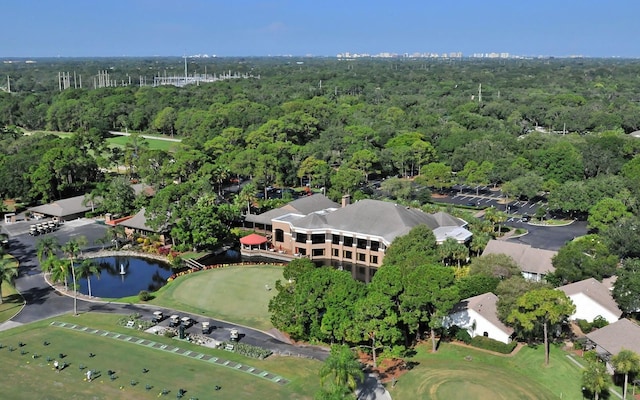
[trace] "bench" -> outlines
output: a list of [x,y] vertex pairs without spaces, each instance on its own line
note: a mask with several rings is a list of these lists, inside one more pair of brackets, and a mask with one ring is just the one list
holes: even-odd
[[135,324],[135,321],[131,320],[130,320],[126,323],[126,327],[131,328],[133,328]]

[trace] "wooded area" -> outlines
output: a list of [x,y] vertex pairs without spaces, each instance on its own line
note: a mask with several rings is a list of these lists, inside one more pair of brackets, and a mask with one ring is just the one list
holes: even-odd
[[[180,59],[72,60],[41,60],[34,64],[16,63],[0,65],[0,74],[11,76],[11,93],[0,92],[0,195],[33,204],[85,193],[102,200],[95,212],[130,213],[144,206],[154,228],[169,224],[178,248],[213,248],[228,236],[231,227],[247,207],[269,209],[287,200],[266,199],[266,187],[321,187],[335,201],[347,192],[356,200],[374,195],[367,189],[367,181],[378,180],[386,199],[431,211],[429,191],[444,192],[456,184],[497,186],[510,198],[543,200],[549,212],[571,218],[586,218],[593,234],[565,245],[553,261],[557,271],[548,280],[557,285],[592,277],[602,279],[615,273],[620,260],[625,260],[614,295],[625,312],[637,312],[637,260],[640,255],[640,213],[640,139],[630,134],[640,129],[639,60],[567,59],[521,60],[355,60],[263,58],[257,59],[226,59],[192,62],[195,71],[234,70],[260,77],[180,87],[125,86],[58,90],[57,72],[71,69],[87,76],[108,68],[116,81],[128,82],[127,77],[181,70]],[[399,239],[390,247],[382,268],[366,288],[341,271],[291,264],[271,306],[274,325],[299,339],[343,342],[381,349],[406,348],[426,330],[434,337],[441,317],[457,300],[493,290],[500,297],[499,313],[502,320],[522,321],[517,334],[527,336],[528,319],[518,314],[517,296],[532,289],[542,290],[536,300],[549,301],[540,285],[504,275],[515,268],[506,260],[490,260],[504,266],[499,277],[492,273],[486,258],[474,258],[468,268],[459,264],[479,254],[506,216],[490,208],[483,220],[464,215],[474,236],[469,248],[446,242],[437,248],[429,232],[418,232]],[[169,150],[153,149],[140,134],[156,134],[182,139],[182,144]],[[237,196],[230,199],[221,190],[235,179],[252,179]],[[152,198],[134,196],[129,182],[146,182],[157,191]],[[134,133],[124,147],[107,145],[110,130]],[[71,136],[35,133],[43,130],[73,132]]]

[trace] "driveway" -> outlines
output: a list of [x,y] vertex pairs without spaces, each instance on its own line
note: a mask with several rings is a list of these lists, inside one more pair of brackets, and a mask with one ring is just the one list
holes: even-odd
[[528,234],[520,237],[508,239],[508,241],[527,244],[535,248],[557,251],[567,242],[572,240],[577,237],[588,234],[587,221],[575,221],[568,225],[562,226],[540,226],[514,221],[506,224],[515,228],[522,228],[528,230]]

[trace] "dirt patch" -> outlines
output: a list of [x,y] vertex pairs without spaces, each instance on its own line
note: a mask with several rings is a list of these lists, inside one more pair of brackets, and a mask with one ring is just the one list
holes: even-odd
[[406,362],[402,359],[397,358],[377,360],[377,367],[373,368],[373,361],[370,354],[359,352],[358,355],[359,360],[365,367],[365,371],[376,374],[382,383],[393,382],[397,381],[400,376],[409,371],[409,369]]

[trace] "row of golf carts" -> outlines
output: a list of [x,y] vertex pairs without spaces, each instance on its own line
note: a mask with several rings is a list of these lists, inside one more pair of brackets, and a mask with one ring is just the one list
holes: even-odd
[[36,236],[54,231],[58,228],[59,224],[57,220],[50,220],[52,221],[41,222],[43,223],[34,224],[30,226],[29,234],[32,236]]
[[[185,330],[190,327],[197,322],[187,316],[181,317],[178,315],[171,315],[169,318],[169,327],[184,327]],[[203,334],[209,334],[213,328],[208,320],[201,323],[201,325]],[[162,311],[154,311],[153,322],[157,323],[161,322],[165,318]],[[239,333],[238,329],[232,328],[230,331],[230,341],[237,341],[239,338]]]

